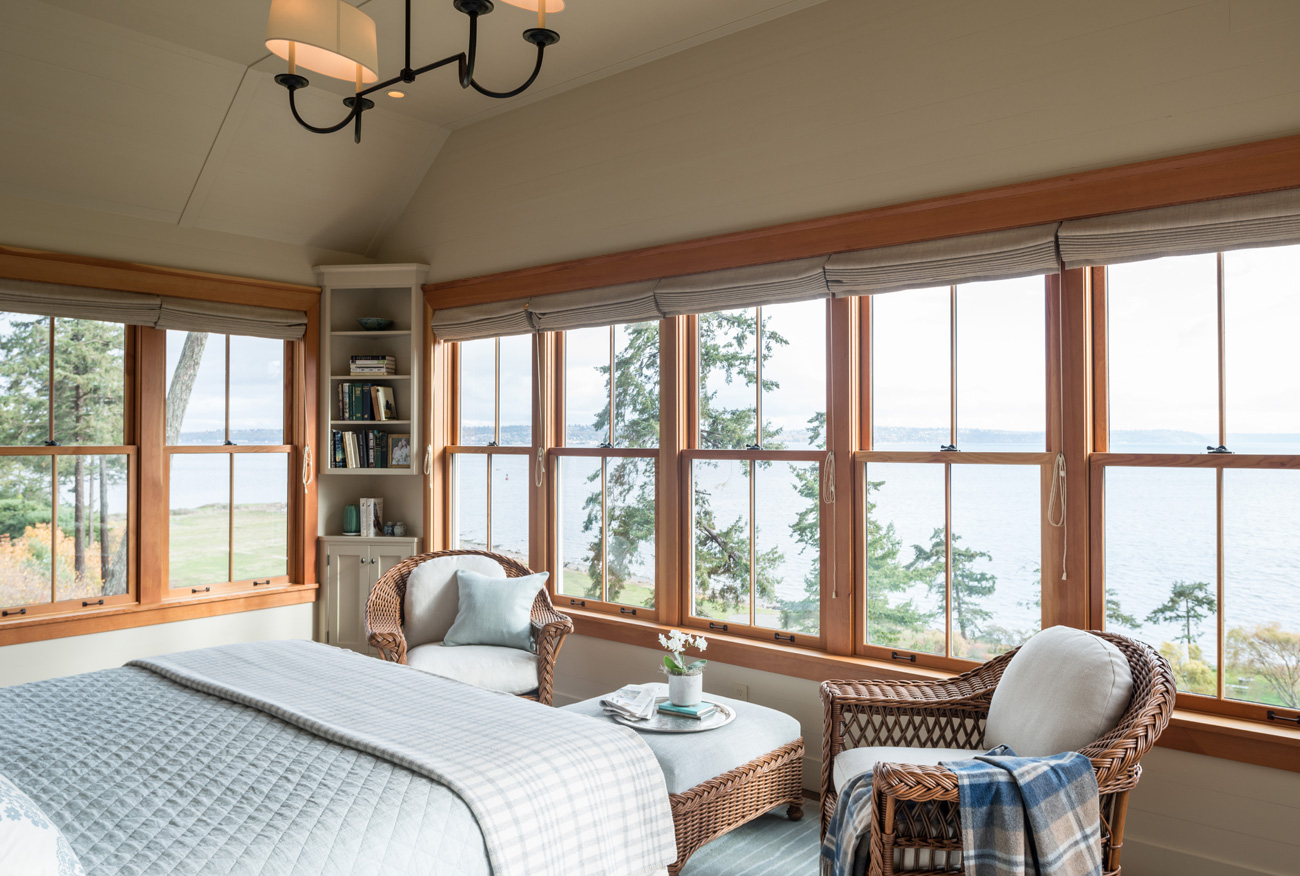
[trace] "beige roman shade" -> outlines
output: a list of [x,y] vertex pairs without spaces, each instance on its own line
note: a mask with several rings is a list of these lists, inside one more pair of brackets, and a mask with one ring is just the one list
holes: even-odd
[[157,320],[160,307],[160,296],[96,288],[75,286],[12,279],[0,279],[0,311],[12,312],[43,316],[84,319],[135,325],[154,326]]
[[1119,263],[1170,256],[1215,252],[1224,250],[1300,243],[1300,189],[1281,191],[1064,222],[1059,233],[1060,252],[1066,268]]
[[528,311],[529,298],[502,302],[493,302],[439,310],[433,314],[432,328],[438,339],[446,341],[458,341],[530,333],[535,331]]
[[830,296],[823,269],[828,257],[823,256],[812,258],[667,278],[659,282],[654,294],[665,317],[826,298]]
[[835,297],[842,297],[1053,273],[1057,272],[1056,233],[1060,223],[1051,224],[850,252],[831,256],[825,267],[827,283]]
[[155,328],[238,335],[283,340],[298,340],[304,336],[307,322],[306,313],[299,311],[285,310],[230,303],[163,297]]
[[537,331],[554,331],[658,320],[663,316],[656,301],[655,291],[657,280],[540,296],[532,300],[529,307],[533,326]]

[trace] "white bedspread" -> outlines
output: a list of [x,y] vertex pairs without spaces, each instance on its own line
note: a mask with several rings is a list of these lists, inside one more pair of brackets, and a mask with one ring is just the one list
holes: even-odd
[[444,783],[463,798],[479,821],[495,876],[637,876],[672,863],[676,856],[672,818],[662,773],[653,755],[634,731],[316,643],[289,640],[224,646],[133,662],[179,683],[257,708],[326,738],[388,760]]

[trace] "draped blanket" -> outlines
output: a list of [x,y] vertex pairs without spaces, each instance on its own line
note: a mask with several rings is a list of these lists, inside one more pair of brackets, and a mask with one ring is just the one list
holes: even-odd
[[[964,876],[1098,876],[1102,873],[1098,789],[1091,763],[1076,751],[1042,758],[1020,758],[1004,745],[972,760],[944,762],[943,766],[957,774]],[[870,771],[851,778],[840,792],[821,851],[824,867],[835,876],[860,876],[868,869],[873,797]]]
[[284,641],[224,646],[132,662],[186,686],[252,707],[332,741],[384,759],[447,785],[466,802],[480,825],[494,876],[598,876],[645,873],[675,861],[676,850],[671,812],[662,773],[652,753],[634,731],[312,642]]

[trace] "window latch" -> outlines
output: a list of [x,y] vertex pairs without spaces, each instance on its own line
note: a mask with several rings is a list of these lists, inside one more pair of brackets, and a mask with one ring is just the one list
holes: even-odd
[[601,442],[597,447],[604,449],[612,449],[613,447],[612,442]]
[[774,634],[775,639],[779,641],[784,641],[792,643],[795,642],[795,635],[784,635],[778,632]]
[[916,654],[903,655],[895,651],[891,653],[891,659],[896,660],[906,660],[912,663],[916,663]]
[[725,632],[728,630],[728,625],[724,623],[722,624],[718,624],[711,621],[709,623],[709,630],[719,630]]
[[499,446],[497,441],[490,441],[488,442],[487,442],[486,446],[491,447],[495,447]]
[[8,610],[0,611],[0,617],[8,617],[12,615],[27,615],[27,608],[22,608],[17,610]]
[[42,442],[43,446],[51,447],[60,446],[59,442],[52,440],[47,440]]
[[1227,449],[1225,445],[1219,445],[1218,447],[1210,446],[1206,448],[1207,452],[1213,454],[1232,454],[1233,452]]
[[635,616],[637,613],[637,609],[631,608],[620,607],[620,613],[622,614]]
[[95,606],[101,606],[105,604],[102,598],[95,601],[82,601],[82,607]]
[[1290,717],[1279,715],[1274,710],[1269,710],[1266,714],[1268,720],[1273,721],[1280,721],[1293,722],[1300,725],[1300,717]]
[[761,451],[762,447],[760,443],[756,443],[745,446],[745,449],[749,451]]
[[235,442],[232,441],[228,439],[227,440],[223,442],[223,446],[236,446]]
[[960,452],[955,444],[945,444],[940,446],[940,452]]

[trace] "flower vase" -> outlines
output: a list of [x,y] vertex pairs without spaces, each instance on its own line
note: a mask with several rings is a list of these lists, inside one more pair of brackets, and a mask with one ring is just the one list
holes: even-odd
[[669,701],[675,706],[688,707],[697,705],[700,701],[702,693],[702,673],[697,673],[693,675],[684,675],[668,674]]

